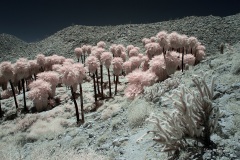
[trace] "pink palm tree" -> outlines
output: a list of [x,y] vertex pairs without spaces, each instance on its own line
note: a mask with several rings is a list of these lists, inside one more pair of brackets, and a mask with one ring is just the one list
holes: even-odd
[[59,78],[60,76],[57,72],[53,71],[45,71],[47,72],[42,72],[38,74],[37,73],[37,78],[40,79],[41,79],[51,84],[51,91],[50,96],[52,99],[55,95],[56,90],[56,86],[57,86],[59,82]]
[[149,86],[155,83],[156,79],[156,75],[152,72],[148,71],[144,71],[137,69],[127,75],[126,77],[129,83],[127,87],[124,92],[125,92],[125,96],[129,99],[134,99],[137,95],[141,94],[144,90],[145,85],[146,86]]
[[157,55],[160,55],[162,53],[162,49],[160,45],[158,44],[160,43],[152,42],[145,45],[146,51],[146,55],[150,58],[148,59],[153,59],[151,58]]
[[100,81],[101,89],[101,93],[100,90],[98,78],[98,69],[96,70],[96,74],[97,86],[98,94],[101,95],[102,100],[103,98],[103,71],[102,64],[100,60],[101,59],[101,55],[105,50],[104,48],[100,48],[96,46],[92,49],[92,51],[91,55],[95,56],[98,60],[100,63],[100,71],[101,83]]
[[[76,100],[76,96],[75,96],[77,88],[76,89],[78,82],[79,84],[79,82],[81,75],[79,74],[80,72],[76,69],[76,65],[75,68],[70,65],[65,65],[63,66],[64,68],[64,72],[62,76],[62,81],[65,85],[70,87],[71,88],[71,92],[73,100],[75,107],[77,123],[77,125],[79,125],[83,123],[83,119],[82,118],[82,122],[79,117],[79,113],[78,106]],[[83,115],[83,112],[82,113]]]
[[44,71],[45,62],[46,60],[45,59],[45,55],[41,54],[38,54],[36,57],[37,62],[41,69],[41,71]]
[[178,68],[179,67],[181,66],[181,54],[177,52],[173,51],[167,51],[165,57],[164,61],[165,60],[167,74],[170,75],[175,73],[175,72]]
[[35,106],[37,111],[39,111],[39,112],[47,109],[48,105],[48,98],[51,91],[51,84],[41,79],[38,79],[29,84],[30,91],[28,93],[28,97],[33,100],[34,106]]
[[83,124],[85,120],[84,119],[84,115],[83,100],[83,96],[82,85],[83,81],[86,76],[86,69],[85,69],[83,64],[77,63],[78,64],[74,64],[73,67],[76,73],[77,71],[78,73],[78,80],[80,92],[80,96],[81,112],[82,122]]
[[115,87],[115,96],[117,93],[117,84],[119,80],[117,79],[119,79],[119,75],[121,75],[122,71],[123,67],[122,69],[123,62],[122,58],[118,57],[114,57],[112,61],[113,71],[114,75],[116,76]]
[[109,52],[103,52],[101,56],[101,63],[106,67],[108,72],[108,76],[109,90],[109,97],[112,97],[111,88],[111,83],[110,74],[110,70],[109,69],[111,64],[112,58],[113,58],[111,53]]
[[83,57],[82,56],[83,52],[82,48],[78,47],[74,49],[74,52],[77,58],[78,63],[81,56],[81,60],[83,64],[84,62],[83,61]]
[[133,47],[133,48],[129,50],[129,54],[128,55],[129,57],[138,56],[138,54],[141,52],[138,50],[141,50],[137,47]]
[[88,69],[88,70],[92,75],[94,87],[94,93],[96,107],[92,110],[95,111],[97,108],[97,99],[96,86],[95,77],[96,71],[100,65],[99,61],[98,60],[95,56],[90,55],[86,60],[86,65]]
[[132,62],[131,61],[127,61],[123,63],[123,70],[124,70],[126,75],[128,75],[131,71],[132,73]]
[[30,76],[29,73],[30,73],[29,70],[30,70],[28,60],[24,58],[19,58],[21,59],[18,59],[14,65],[14,71],[16,78],[17,82],[22,82],[23,95],[24,103],[24,112],[28,112],[28,110],[26,104],[25,86],[25,79],[29,77]]
[[104,41],[100,41],[97,43],[97,47],[105,49],[103,48],[106,48],[106,43]]
[[131,65],[131,69],[132,71],[139,68],[141,64],[142,61],[140,60],[142,59],[137,56],[132,56],[134,57],[130,57],[129,60],[130,61],[132,66]]
[[[7,83],[9,80],[11,87],[14,98],[16,108],[18,108],[18,106],[16,98],[15,92],[12,81],[13,79],[13,73],[14,75],[13,68],[11,62],[6,61],[1,63],[0,64],[0,77],[2,78],[0,78],[3,83],[6,84],[6,88],[3,88],[3,90],[7,89]],[[1,106],[1,96],[0,99],[0,117],[4,116],[3,115],[3,112]]]
[[149,61],[149,66],[150,66],[149,70],[154,73],[155,73],[158,78],[159,81],[163,81],[163,80],[167,79],[168,75],[167,76],[166,65],[164,58],[164,56],[163,55],[159,55],[154,57],[153,56],[152,60]]

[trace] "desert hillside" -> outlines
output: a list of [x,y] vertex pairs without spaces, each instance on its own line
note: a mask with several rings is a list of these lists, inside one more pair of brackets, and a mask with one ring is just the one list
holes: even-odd
[[185,34],[188,36],[194,36],[198,38],[200,42],[206,46],[207,54],[216,52],[221,43],[228,43],[231,45],[239,41],[240,37],[240,14],[224,17],[207,16],[205,17],[196,17],[192,16],[180,19],[148,24],[132,24],[113,26],[95,27],[97,26],[86,26],[76,25],[68,27],[41,41],[36,43],[26,43],[13,36],[5,34],[0,34],[0,61],[11,60],[21,57],[29,57],[30,59],[34,57],[39,53],[43,53],[46,55],[50,55],[54,54],[63,55],[66,57],[73,57],[73,51],[75,47],[85,44],[94,45],[100,41],[105,41],[109,45],[113,43],[128,45],[130,44],[142,47],[141,40],[145,37],[150,37],[156,35],[160,31],[165,30],[169,32],[176,31],[181,34]]
[[[41,41],[34,43],[27,43],[11,35],[0,34],[0,64],[4,61],[10,61],[14,63],[19,58],[35,59],[36,55],[40,53],[50,57],[55,54],[74,59],[62,59],[69,64],[67,69],[76,71],[72,66],[78,62],[73,49],[87,45],[95,46],[100,41],[106,42],[106,51],[113,44],[133,45],[140,48],[140,53],[146,54],[142,41],[143,38],[149,38],[164,30],[170,33],[174,31],[178,33],[196,37],[206,48],[204,58],[195,65],[186,65],[183,72],[179,67],[163,81],[159,80],[148,86],[144,86],[143,91],[133,99],[127,99],[125,91],[130,82],[128,78],[120,73],[119,83],[113,83],[113,67],[110,67],[111,71],[112,90],[114,94],[115,84],[117,84],[117,94],[111,98],[107,97],[109,88],[107,68],[103,68],[104,98],[98,97],[98,103],[95,102],[95,95],[94,82],[96,78],[87,73],[85,78],[82,82],[82,94],[80,87],[76,89],[76,93],[73,97],[72,88],[59,82],[56,88],[55,96],[47,98],[47,107],[42,111],[37,112],[36,105],[32,99],[28,98],[31,90],[26,90],[26,105],[30,112],[24,113],[24,95],[22,90],[16,89],[16,99],[19,108],[15,109],[15,103],[9,84],[5,93],[1,88],[1,107],[3,115],[0,119],[0,160],[69,160],[167,160],[185,160],[189,159],[212,160],[240,160],[240,107],[240,13],[226,17],[217,17],[213,16],[197,17],[193,16],[179,19],[149,24],[131,24],[115,26],[84,26],[76,25],[68,27]],[[85,116],[85,123],[81,125],[76,125],[75,101],[74,96],[78,107],[83,103]],[[206,132],[206,126],[204,116],[208,114],[202,110],[207,110],[211,116],[206,120],[211,129],[210,141],[206,144],[201,138]],[[182,133],[187,130],[194,135]],[[18,62],[26,62],[26,59],[22,59]],[[188,110],[192,107],[199,110]],[[176,121],[190,122],[187,124]],[[222,43],[222,53],[219,47]],[[154,135],[150,131],[157,131]],[[98,106],[97,110],[91,109]],[[149,78],[145,76],[141,80]],[[159,124],[157,118],[161,119]],[[190,125],[194,126],[189,130]],[[198,84],[195,79],[199,80]],[[183,117],[178,119],[175,117]]]

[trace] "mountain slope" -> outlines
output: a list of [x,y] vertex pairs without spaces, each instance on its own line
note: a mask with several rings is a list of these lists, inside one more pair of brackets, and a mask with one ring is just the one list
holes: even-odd
[[[131,24],[115,26],[83,26],[79,25],[71,26],[57,32],[51,36],[43,40],[36,43],[25,43],[13,36],[4,34],[0,36],[0,61],[7,60],[11,60],[14,52],[18,55],[14,59],[22,56],[31,58],[35,57],[37,53],[43,53],[47,55],[58,54],[67,57],[71,57],[76,46],[80,46],[84,44],[89,44],[94,45],[101,40],[107,42],[107,44],[116,43],[122,43],[126,45],[133,44],[142,47],[141,40],[145,37],[149,37],[154,35],[160,31],[165,30],[169,32],[176,31],[181,34],[185,34],[189,36],[196,36],[207,48],[207,54],[210,52],[214,52],[218,51],[218,46],[222,43],[234,44],[240,40],[240,14],[221,18],[213,16],[197,17],[192,16],[180,19],[161,22],[148,24]],[[9,38],[9,42],[5,40]]]

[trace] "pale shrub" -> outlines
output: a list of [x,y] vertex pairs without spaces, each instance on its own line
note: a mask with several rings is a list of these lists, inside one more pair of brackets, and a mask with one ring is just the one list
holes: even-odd
[[101,115],[101,119],[104,119],[105,120],[111,117],[117,113],[122,108],[118,105],[120,104],[114,104],[110,106],[103,110]]
[[60,134],[64,131],[64,127],[63,126],[65,122],[66,124],[66,120],[61,118],[56,118],[48,121],[40,120],[36,121],[29,129],[29,132],[27,136],[30,139],[34,139],[49,138],[53,138]]
[[146,118],[149,116],[152,109],[150,105],[150,104],[145,101],[138,98],[134,99],[136,100],[133,100],[129,106],[128,113],[128,122],[130,127],[134,128],[142,125]]

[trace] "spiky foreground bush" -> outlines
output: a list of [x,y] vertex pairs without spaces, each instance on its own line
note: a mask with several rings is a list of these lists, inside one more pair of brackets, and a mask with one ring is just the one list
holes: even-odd
[[[155,124],[156,130],[147,132],[150,133],[154,133],[155,136],[153,140],[164,145],[162,151],[173,153],[177,153],[174,151],[178,151],[184,149],[188,144],[187,139],[191,139],[202,143],[203,147],[207,148],[212,147],[213,143],[210,139],[211,134],[215,131],[220,113],[218,106],[213,106],[212,100],[213,98],[213,93],[214,79],[212,79],[211,86],[208,86],[205,81],[205,78],[201,79],[196,77],[192,81],[196,86],[198,92],[191,91],[183,87],[181,92],[177,93],[170,97],[171,101],[173,101],[173,105],[175,106],[175,110],[171,113],[163,112],[163,116],[159,117],[152,115],[147,120]],[[173,96],[176,97],[178,98],[173,98]]]

